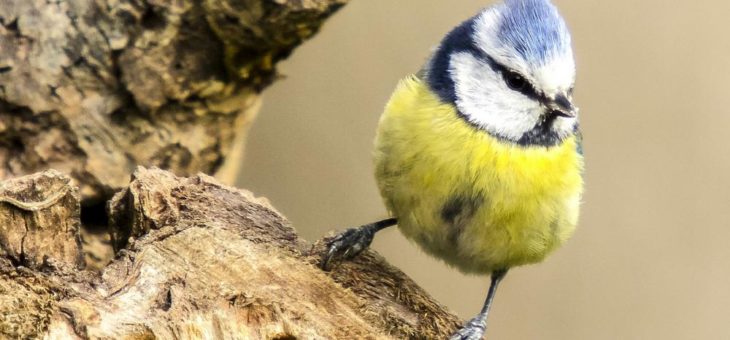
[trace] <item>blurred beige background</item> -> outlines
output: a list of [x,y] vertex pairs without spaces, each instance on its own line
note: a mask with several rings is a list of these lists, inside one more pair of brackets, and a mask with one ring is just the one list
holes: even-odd
[[[578,64],[577,102],[581,108],[587,163],[585,204],[577,236],[543,264],[513,270],[500,289],[490,321],[489,339],[730,339],[730,146],[727,138],[730,121],[730,1],[595,0],[555,0],[572,29]],[[240,185],[268,198],[289,217],[306,238],[312,241],[329,231],[367,223],[386,216],[372,176],[371,145],[380,112],[399,78],[418,70],[430,50],[449,29],[493,1],[455,0],[356,0],[339,12],[315,39],[299,49],[281,70],[289,76],[266,93],[264,108],[252,131]],[[373,247],[416,280],[436,298],[467,319],[479,311],[488,285],[487,277],[467,277],[422,253],[394,229],[378,234]]]

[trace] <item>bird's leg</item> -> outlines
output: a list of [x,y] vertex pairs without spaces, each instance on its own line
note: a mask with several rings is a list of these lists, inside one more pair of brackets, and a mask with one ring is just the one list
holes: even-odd
[[355,228],[348,229],[328,241],[326,245],[327,249],[322,258],[321,264],[321,268],[326,271],[331,270],[330,265],[333,260],[348,260],[353,258],[369,247],[375,234],[381,230],[394,225],[398,222],[396,218],[388,219],[368,224]]
[[497,288],[499,284],[506,274],[508,270],[499,270],[493,272],[491,276],[491,282],[487,297],[483,307],[480,313],[450,337],[450,340],[481,340],[487,328],[487,319]]

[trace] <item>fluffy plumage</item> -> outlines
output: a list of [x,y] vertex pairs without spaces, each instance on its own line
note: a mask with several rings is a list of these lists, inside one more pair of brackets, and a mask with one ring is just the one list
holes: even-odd
[[583,184],[582,177],[583,160],[577,122],[577,111],[572,102],[575,68],[570,39],[565,23],[549,0],[507,0],[482,12],[458,26],[446,36],[419,75],[406,78],[396,89],[381,118],[375,144],[376,178],[382,195],[394,218],[346,231],[331,241],[323,261],[324,269],[334,257],[349,258],[370,244],[373,232],[397,223],[403,233],[429,253],[465,272],[476,273],[492,273],[492,282],[482,311],[455,334],[452,339],[481,339],[486,329],[487,315],[499,283],[510,268],[540,261],[570,237],[576,226]]
[[403,81],[395,91],[381,119],[376,140],[376,177],[387,206],[398,219],[400,230],[430,253],[465,272],[482,273],[540,261],[551,251],[568,239],[576,225],[582,186],[582,156],[576,151],[577,137],[570,137],[554,148],[524,147],[506,142],[472,126],[459,116],[452,104],[444,103],[421,79],[410,77]]

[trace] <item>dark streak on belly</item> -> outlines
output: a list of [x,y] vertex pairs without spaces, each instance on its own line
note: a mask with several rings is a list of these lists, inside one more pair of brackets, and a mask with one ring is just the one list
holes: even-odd
[[453,246],[457,246],[459,237],[465,228],[469,223],[479,208],[484,203],[484,198],[480,195],[456,195],[447,200],[443,206],[440,215],[442,220],[446,223],[449,228],[448,235],[448,240]]

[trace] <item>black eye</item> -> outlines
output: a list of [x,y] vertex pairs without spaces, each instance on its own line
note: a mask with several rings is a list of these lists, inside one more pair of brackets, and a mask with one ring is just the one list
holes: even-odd
[[514,72],[509,71],[504,74],[504,78],[507,84],[512,90],[519,91],[525,89],[527,85],[527,81],[520,75]]

